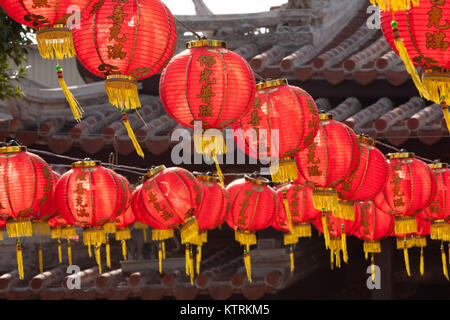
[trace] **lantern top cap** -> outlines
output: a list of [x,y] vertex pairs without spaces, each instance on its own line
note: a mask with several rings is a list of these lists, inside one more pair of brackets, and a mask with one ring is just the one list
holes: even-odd
[[215,40],[194,40],[196,41],[191,41],[186,43],[186,48],[188,49],[202,47],[216,47],[227,48],[227,44],[225,41]]
[[198,172],[193,172],[194,175],[199,179],[204,181],[213,182],[220,182],[219,177],[211,174],[207,174]]
[[257,91],[262,90],[267,88],[274,87],[284,85],[288,85],[288,80],[284,78],[282,79],[271,80],[259,83],[256,86]]
[[267,179],[263,177],[252,177],[248,175],[245,175],[244,177],[245,181],[251,182],[260,185],[269,185],[270,181]]
[[333,120],[333,115],[328,113],[320,113],[319,115],[319,119],[322,120]]
[[142,182],[144,182],[149,179],[153,177],[159,173],[160,172],[166,169],[167,168],[163,165],[159,165],[149,170],[145,176],[143,178]]
[[400,152],[398,153],[391,153],[387,154],[388,159],[400,159],[415,158],[415,154],[414,153],[406,152]]
[[[42,33],[50,31],[66,31],[70,32],[70,31],[66,24],[55,24],[53,25],[46,25],[42,26],[37,29],[37,32]],[[59,30],[56,30],[57,29]]]
[[372,139],[366,136],[361,135],[357,135],[357,139],[360,140],[358,141],[367,145],[374,146],[376,145],[376,142]]
[[137,79],[135,77],[127,75],[117,74],[113,74],[115,75],[108,75],[106,78],[106,79],[111,81],[118,80],[122,80],[137,81]]
[[1,147],[0,150],[0,154],[16,153],[19,152],[27,152],[27,147],[23,146],[7,146],[5,147]]
[[101,165],[101,161],[95,160],[81,160],[83,161],[79,161],[72,163],[72,168],[90,167],[102,166]]
[[448,164],[446,163],[433,163],[428,166],[432,169],[444,169],[448,168]]

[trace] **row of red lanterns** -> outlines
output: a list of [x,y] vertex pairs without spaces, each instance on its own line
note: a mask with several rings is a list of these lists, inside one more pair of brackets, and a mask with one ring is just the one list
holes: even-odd
[[[104,167],[97,161],[86,160],[73,163],[72,169],[60,177],[52,171],[43,159],[26,151],[26,147],[10,146],[0,148],[0,174],[4,177],[0,202],[2,206],[1,216],[6,225],[9,236],[18,238],[17,247],[19,270],[21,269],[21,249],[20,238],[42,232],[42,223],[51,225],[54,237],[70,239],[76,236],[75,226],[83,227],[83,241],[90,249],[93,245],[99,267],[101,267],[100,247],[106,244],[108,266],[110,266],[109,247],[109,234],[116,233],[116,240],[121,240],[126,257],[126,240],[131,237],[126,228],[137,221],[153,228],[152,239],[160,242],[160,266],[165,251],[163,241],[173,236],[176,229],[180,231],[182,243],[186,245],[186,272],[192,278],[194,274],[193,248],[197,245],[197,256],[201,257],[201,247],[207,240],[207,231],[215,228],[226,222],[235,232],[236,240],[244,246],[244,260],[249,279],[251,281],[250,246],[256,244],[255,232],[272,226],[285,233],[285,245],[294,245],[300,237],[311,236],[311,222],[325,237],[325,244],[336,264],[340,266],[340,251],[345,263],[348,259],[346,252],[346,236],[352,234],[365,240],[365,254],[380,252],[378,240],[391,234],[400,239],[399,247],[405,250],[405,261],[408,265],[407,249],[416,243],[420,237],[430,233],[433,240],[449,241],[449,225],[450,217],[446,189],[449,182],[449,171],[445,164],[433,164],[428,166],[408,153],[391,154],[386,162],[386,183],[381,184],[381,192],[365,195],[371,199],[355,197],[356,191],[350,193],[353,197],[352,219],[337,215],[334,207],[330,208],[322,207],[325,202],[314,200],[317,187],[301,177],[296,183],[271,189],[268,179],[248,176],[233,182],[225,189],[220,186],[217,177],[202,174],[194,175],[185,169],[160,166],[150,170],[143,180],[143,184],[132,193],[128,181],[122,176]],[[365,173],[352,178],[358,189],[374,189],[373,184],[364,185]],[[368,138],[360,138],[364,148],[376,150]],[[328,192],[327,197],[334,192],[332,188],[324,189],[320,186],[318,194]],[[363,159],[360,164],[370,168],[370,161]],[[381,162],[378,152],[374,155],[375,163]],[[319,142],[313,150],[321,151]],[[326,119],[327,125],[333,124],[333,120]],[[24,175],[35,179],[23,179]],[[200,266],[197,259],[197,273]]]

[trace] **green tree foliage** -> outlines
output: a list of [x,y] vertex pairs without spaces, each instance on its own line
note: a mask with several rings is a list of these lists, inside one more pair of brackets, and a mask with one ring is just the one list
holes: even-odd
[[[20,24],[8,17],[4,10],[0,8],[0,100],[20,97],[22,93],[19,85],[17,81],[19,77],[23,77],[26,73],[26,69],[24,65],[28,51],[28,46],[33,43],[29,35],[34,32],[34,30]],[[15,65],[11,63],[13,61]]]

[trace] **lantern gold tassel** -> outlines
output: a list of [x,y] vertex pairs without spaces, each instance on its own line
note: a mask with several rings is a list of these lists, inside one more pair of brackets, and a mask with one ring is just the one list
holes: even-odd
[[325,212],[323,212],[322,215],[322,225],[324,234],[325,244],[326,249],[329,249],[330,245],[330,238],[327,225],[327,221]]
[[142,229],[143,235],[143,239],[144,243],[147,243],[148,242],[147,235],[147,229]]
[[295,267],[294,262],[294,247],[293,247],[297,242],[298,244],[298,238],[299,238],[296,234],[290,233],[284,233],[284,245],[289,245],[290,249],[290,268],[291,272],[293,272]]
[[420,256],[420,273],[422,277],[424,274],[424,262],[423,247],[421,247]]
[[186,276],[189,276],[190,272],[190,263],[189,258],[190,260],[189,251],[189,243],[186,243],[185,252],[185,272]]
[[4,239],[3,232],[4,231],[0,229],[0,241],[3,241]]
[[296,180],[298,177],[298,171],[297,167],[296,160],[292,158],[284,158],[279,161],[276,165],[273,165],[269,168],[273,182],[278,183],[283,183],[292,180]]
[[128,135],[132,142],[138,155],[143,158],[144,158],[144,154],[141,147],[138,142],[132,128],[128,121],[127,115],[124,109],[121,110],[122,116],[122,121],[127,131]]
[[447,280],[449,280],[448,270],[447,265],[447,260],[445,254],[444,246],[441,242],[441,248],[440,246],[441,253],[442,265],[443,269],[443,273]]
[[159,273],[162,274],[162,267],[163,253],[161,240],[158,245],[158,255],[159,269]]
[[406,244],[406,238],[404,241],[404,246],[403,250],[404,256],[405,267],[408,275],[409,276],[411,277],[410,268],[409,259],[408,248]]
[[251,269],[251,264],[250,249],[250,245],[246,245],[246,247],[244,250],[244,263],[246,271],[248,281],[251,283],[252,282]]
[[332,250],[330,250],[330,269],[333,270],[334,270],[334,251]]
[[196,273],[199,274],[200,274],[201,261],[202,257],[202,246],[200,245],[201,246],[197,246],[196,261]]
[[194,274],[195,276],[194,265],[193,253],[192,248],[193,247],[191,244],[189,254],[189,267],[190,281],[192,286],[194,283]]
[[41,274],[42,274],[44,270],[43,269],[43,257],[42,246],[40,242],[38,245],[38,254],[39,266],[39,270]]
[[16,254],[17,258],[18,268],[19,279],[21,280],[25,279],[24,278],[23,261],[22,248],[20,240],[17,240],[16,249]]
[[248,282],[252,282],[251,273],[251,266],[250,247],[251,245],[255,245],[257,244],[256,235],[257,234],[246,231],[235,230],[235,240],[240,243],[240,244],[245,246],[244,253],[244,265],[246,270]]
[[63,74],[63,70],[61,66],[57,65],[56,67],[58,80],[60,86],[65,96],[71,110],[73,114],[74,118],[77,122],[80,122],[84,111],[80,104],[79,103],[70,91],[64,79]]
[[116,233],[116,226],[114,222],[109,222],[105,224],[104,223],[103,228],[105,233],[108,234],[112,234]]
[[99,271],[99,274],[102,274],[101,256],[101,252],[100,251],[101,245],[94,245],[95,256]]
[[421,96],[427,99],[429,98],[429,95],[414,65],[409,56],[403,41],[400,36],[398,28],[398,23],[394,20],[391,24],[393,32],[394,40],[395,45],[398,51],[399,55],[403,62],[407,71],[410,75],[413,81]]
[[366,255],[366,260],[368,257],[368,253],[381,253],[381,246],[379,241],[364,241],[363,246],[364,251]]
[[445,99],[450,92],[450,74],[445,71],[446,70],[438,69],[432,67],[431,69],[424,69],[422,77],[422,81],[423,85],[426,90],[428,95],[427,99],[441,105],[443,109],[446,105]]
[[122,250],[122,254],[125,262],[126,260],[127,262],[127,247],[126,240],[121,240]]
[[67,242],[67,247],[68,261],[69,265],[72,265],[72,252],[71,243],[69,239]]
[[400,11],[408,9],[412,7],[413,6],[418,6],[420,2],[420,0],[370,0],[370,2],[374,5],[378,6],[381,10],[385,11],[389,11],[391,10],[396,11]]
[[338,199],[337,192],[335,189],[331,188],[315,188],[313,191],[313,203],[314,207],[318,210],[323,210],[323,209],[331,211],[336,210],[338,210]]
[[88,245],[88,253],[90,258],[92,258],[92,254],[91,245]]
[[61,265],[62,261],[62,252],[61,245],[61,241],[62,240],[58,239],[58,254],[59,262]]
[[77,235],[76,228],[73,226],[69,226],[71,227],[63,227],[61,230],[61,238],[63,238],[67,239],[77,237]]
[[333,215],[339,218],[353,221],[355,220],[354,207],[354,202],[350,201],[345,201],[339,200],[338,203],[338,210],[333,211]]
[[340,251],[334,251],[336,255],[336,266],[339,268],[341,268],[341,262]]
[[430,228],[430,238],[433,240],[445,240],[445,239],[450,232],[450,224],[443,220],[432,221]]
[[110,251],[110,245],[108,236],[106,236],[106,254],[107,268],[109,268],[110,270],[111,266]]
[[[345,263],[348,263],[348,254],[347,249],[346,236],[345,232],[342,232],[341,237],[341,244],[343,255],[343,259]],[[342,224],[342,229],[344,229],[344,227]]]
[[39,52],[41,56],[45,59],[54,59],[61,60],[66,58],[71,58],[75,56],[75,51],[72,34],[70,30],[67,26],[63,25],[55,25],[50,28],[47,27],[39,29],[36,34],[36,39]]
[[374,254],[372,252],[371,257],[371,271],[372,279],[372,283],[376,283],[375,270],[374,258]]
[[[447,103],[445,101],[441,101],[441,105],[444,116],[447,126],[448,131],[450,132],[450,113],[448,109]],[[442,98],[445,99],[445,98],[446,97]],[[448,91],[450,91],[449,89]]]
[[181,237],[181,241],[183,244],[186,243],[199,243],[199,237],[198,222],[196,218],[194,217],[190,217],[192,218],[187,219],[183,225],[180,230]]
[[220,183],[222,188],[225,188],[224,181],[224,177],[222,171],[220,167],[220,165],[216,156],[215,151],[213,151],[212,156],[213,159],[216,167],[217,174],[219,178]]
[[58,227],[51,229],[51,239],[57,239],[62,238],[62,228]]
[[416,233],[417,231],[417,222],[415,218],[413,217],[396,217],[395,220],[394,226],[394,230],[395,234],[409,234]]
[[311,226],[311,224],[307,223],[302,223],[294,225],[294,229],[292,233],[299,237],[309,237],[309,239],[312,235]]
[[131,239],[131,236],[130,231],[127,227],[126,229],[117,229],[115,235],[115,239],[118,241],[127,240]]
[[172,229],[165,230],[161,229],[152,229],[152,240],[155,241],[161,241],[169,239],[173,237],[174,235],[174,230]]
[[288,222],[289,229],[292,234],[294,232],[294,228],[293,227],[291,214],[288,201],[287,198],[287,192],[284,188],[283,191],[283,202],[285,209]]
[[166,252],[165,243],[166,242],[162,241],[162,258],[165,259],[166,259]]
[[141,107],[138,92],[138,87],[137,80],[131,76],[121,75],[108,75],[105,84],[105,89],[107,93],[110,103],[120,109],[136,109]]
[[32,221],[32,234],[35,235],[50,235],[50,228],[48,224],[49,223],[37,221]]
[[10,221],[7,221],[6,227],[7,229],[8,237],[12,238],[15,237],[28,237],[32,236],[32,225],[31,221],[27,220],[14,220]]
[[294,255],[294,250],[293,245],[290,245],[290,271],[293,272],[294,272],[295,268]]

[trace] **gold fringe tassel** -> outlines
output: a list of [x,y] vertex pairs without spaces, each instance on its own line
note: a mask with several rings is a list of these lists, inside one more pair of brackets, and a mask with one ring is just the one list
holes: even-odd
[[116,233],[116,226],[114,222],[109,222],[105,224],[104,223],[103,228],[105,233],[108,234],[112,234]]
[[292,245],[298,243],[298,236],[294,234],[290,233],[284,233],[284,245]]
[[103,229],[85,229],[83,232],[83,241],[84,245],[98,245],[96,246],[107,243],[106,242],[106,235]]
[[394,230],[395,234],[401,235],[408,234],[416,233],[417,231],[417,222],[415,218],[413,217],[396,217],[395,220],[394,226]]
[[56,227],[56,228],[51,229],[51,238],[54,239],[58,239],[62,237],[61,234],[62,236],[62,229],[60,227]]
[[61,238],[68,239],[74,238],[78,236],[77,235],[76,228],[73,226],[69,226],[71,227],[63,227],[61,230]]
[[430,238],[433,240],[445,240],[450,234],[450,224],[442,220],[443,221],[434,221],[431,223],[430,230]]
[[196,259],[196,270],[197,274],[200,274],[201,269],[200,271],[202,256],[202,246],[197,246]]
[[109,101],[111,104],[120,109],[136,109],[141,107],[138,92],[138,85],[136,80],[122,78],[118,78],[114,76],[108,76],[105,82],[105,89],[107,93]]
[[278,164],[269,168],[273,182],[278,183],[283,183],[292,180],[296,180],[298,177],[298,171],[297,167],[296,160],[291,158],[286,158],[280,160]]
[[443,273],[447,280],[449,280],[448,270],[447,265],[447,260],[445,254],[444,246],[442,242],[440,247],[441,253],[441,257],[442,261]]
[[50,228],[47,222],[33,221],[32,222],[32,234],[35,235],[50,235]]
[[110,252],[110,245],[108,236],[106,236],[106,254],[107,268],[111,269],[111,265]]
[[393,30],[394,42],[399,54],[399,55],[403,62],[407,71],[410,75],[413,81],[421,96],[427,99],[429,99],[428,91],[424,85],[413,63],[410,58],[406,48],[398,30],[398,24],[396,21],[392,21],[391,25]]
[[0,241],[3,241],[4,239],[3,232],[4,231],[0,229]]
[[420,256],[420,273],[422,277],[424,274],[424,262],[423,247],[421,247]]
[[374,258],[374,254],[372,252],[371,257],[371,271],[372,279],[372,283],[376,283],[375,270]]
[[20,240],[17,240],[16,247],[16,254],[17,258],[18,268],[19,279],[21,280],[25,279],[24,278],[23,261],[22,248]]
[[198,243],[200,242],[199,237],[198,220],[194,217],[187,219],[186,221],[180,229],[181,239],[182,244],[187,243]]
[[193,247],[191,244],[189,254],[189,267],[190,281],[192,286],[194,283],[194,277],[195,273],[194,268],[194,261],[192,247]]
[[217,158],[215,154],[215,151],[213,151],[212,157],[214,161],[216,168],[217,174],[219,178],[220,183],[222,188],[225,188],[224,182],[224,178],[223,173],[220,167],[220,165]]
[[61,241],[62,240],[58,239],[58,254],[59,262],[61,265],[62,261],[62,254]]
[[294,248],[293,245],[290,245],[290,271],[293,272],[294,272],[295,268],[294,252]]
[[165,230],[161,229],[152,229],[152,240],[155,241],[161,241],[169,239],[173,237],[174,235],[174,230],[172,229]]
[[338,218],[354,221],[355,220],[354,207],[354,202],[350,201],[346,201],[340,200],[338,202],[338,210],[333,211],[333,215]]
[[67,242],[67,247],[68,261],[69,265],[72,265],[72,252],[71,243],[69,239]]
[[366,261],[368,258],[368,254],[371,253],[381,253],[381,245],[379,241],[364,241],[363,245],[363,249],[365,254]]
[[332,250],[330,250],[330,269],[333,270],[334,270],[334,251]]
[[102,274],[101,256],[101,250],[100,252],[101,245],[94,245],[94,248],[96,261],[98,265],[99,270],[99,274]]
[[66,58],[71,58],[75,56],[75,51],[72,34],[70,30],[66,27],[48,28],[40,30],[36,33],[36,37],[38,49],[41,56],[45,59],[51,59],[62,60]]
[[312,235],[311,226],[309,223],[299,223],[301,224],[297,224],[292,228],[294,228],[292,233],[297,236],[300,237],[309,237],[309,239]]
[[318,210],[331,211],[338,210],[338,199],[337,192],[335,189],[331,188],[315,188],[313,191],[313,203],[314,207]]
[[158,245],[158,253],[159,269],[159,273],[162,274],[162,267],[163,253],[161,240]]
[[92,254],[91,245],[88,245],[88,249],[89,257],[92,258]]
[[445,99],[450,93],[450,81],[448,73],[442,70],[437,69],[426,69],[423,71],[422,80],[423,86],[427,92],[428,96],[427,99],[441,105],[443,112],[447,105]]
[[127,261],[127,245],[126,240],[121,240],[122,249],[122,253],[123,255],[124,261]]
[[166,242],[162,241],[162,255],[163,259],[166,259],[166,252],[165,243]]
[[289,205],[287,198],[287,193],[286,189],[283,189],[283,202],[285,209],[288,222],[289,229],[291,233],[294,232],[293,224],[292,222],[292,218],[290,210]]
[[244,254],[244,263],[246,271],[248,281],[251,283],[252,282],[251,267],[251,262],[250,249],[250,245],[246,244],[248,245],[245,245]]
[[396,11],[400,11],[408,9],[412,7],[413,6],[417,6],[420,4],[420,0],[370,0],[370,1],[373,5],[378,6],[381,10],[385,11],[389,11],[391,10]]
[[448,131],[450,132],[450,113],[448,109],[447,103],[445,101],[441,101],[441,105],[443,113],[446,123]]
[[38,245],[38,253],[39,265],[39,269],[41,275],[44,271],[43,266],[43,257],[42,246],[40,242]]
[[147,229],[142,229],[143,235],[144,244],[145,243],[149,242],[148,241],[147,233]]
[[[345,232],[342,232],[341,237],[341,243],[343,255],[343,259],[345,263],[348,263],[348,254],[347,249],[346,236]],[[344,229],[344,227],[342,224],[342,229]]]
[[60,86],[65,96],[71,110],[73,114],[74,118],[77,122],[81,122],[82,116],[84,111],[80,104],[73,95],[69,89],[64,79],[63,74],[63,70],[61,66],[57,65],[56,67],[58,80]]
[[32,224],[30,220],[14,220],[12,221],[7,221],[6,227],[7,229],[8,237],[12,238],[15,237],[31,237],[32,235]]
[[117,229],[115,235],[115,237],[116,241],[127,240],[131,239],[131,236],[130,231],[127,227],[126,229]]
[[415,248],[416,247],[426,247],[427,245],[427,241],[426,236],[422,236],[418,237],[419,236],[414,236],[413,240]]
[[403,250],[404,256],[405,267],[408,275],[409,276],[411,277],[410,268],[409,259],[408,248],[406,244],[406,240],[405,238],[404,246]]
[[397,243],[397,249],[400,250],[401,250],[406,246],[408,249],[414,247],[415,245],[415,239],[411,236],[410,235],[408,239],[407,237],[401,238],[397,238],[396,245]]
[[185,270],[186,276],[189,276],[190,270],[189,252],[189,243],[187,243],[185,247]]
[[141,158],[144,158],[144,152],[143,152],[141,147],[139,144],[131,126],[128,121],[127,115],[124,109],[121,110],[122,116],[122,121],[127,131],[129,138],[130,138],[137,153]]
[[207,135],[208,130],[206,132],[203,128],[200,136],[196,131],[193,136],[195,149],[197,153],[201,154],[205,154],[209,155],[210,154],[215,164],[216,169],[220,182],[221,186],[224,187],[224,179],[223,174],[218,161],[217,156],[218,155],[226,153],[226,145],[224,139],[222,135]]
[[323,212],[322,215],[322,225],[324,233],[325,245],[326,249],[329,249],[330,243],[330,238],[328,230],[327,221],[325,212]]
[[251,267],[250,246],[252,245],[256,245],[257,243],[256,234],[254,233],[244,231],[236,230],[235,231],[235,240],[240,243],[240,244],[245,246],[244,251],[244,265],[246,270],[247,278],[249,282],[252,282],[251,273]]

